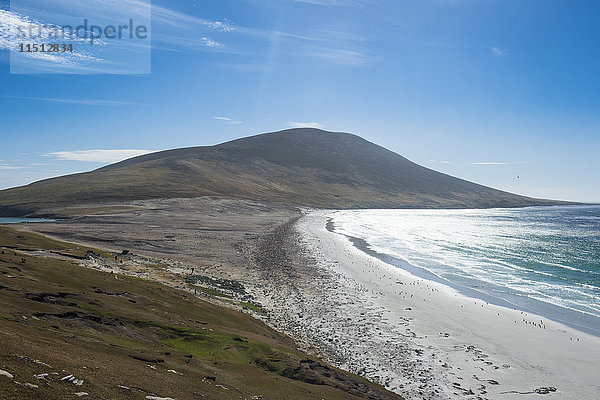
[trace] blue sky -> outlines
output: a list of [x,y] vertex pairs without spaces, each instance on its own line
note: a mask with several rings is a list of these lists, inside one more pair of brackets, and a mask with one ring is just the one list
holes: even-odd
[[[244,136],[296,126],[314,126],[359,134],[424,166],[490,186],[532,196],[585,201],[600,201],[600,46],[599,1],[506,0],[224,0],[154,1],[152,12],[151,74],[51,74],[25,75],[11,74],[8,48],[13,45],[0,26],[0,188],[26,184],[39,179],[93,169],[119,159],[145,151],[213,144]],[[0,23],[5,23],[11,10],[5,0],[0,0]],[[68,4],[69,0],[55,0],[47,4]],[[141,0],[121,0],[120,4],[137,3]]]

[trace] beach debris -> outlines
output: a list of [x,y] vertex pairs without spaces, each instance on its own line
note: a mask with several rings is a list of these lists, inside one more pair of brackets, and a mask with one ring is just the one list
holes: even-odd
[[0,376],[4,376],[8,378],[13,378],[14,376],[10,373],[6,371],[0,369]]
[[76,396],[80,397],[89,396],[89,393],[85,392],[79,392],[75,393],[75,397]]
[[529,394],[549,394],[557,391],[558,390],[554,387],[549,386],[551,387],[541,387],[531,390],[533,391],[520,392],[515,390],[502,392],[499,394],[524,394],[522,395]]
[[159,397],[157,396],[149,395],[145,397],[147,398],[145,399],[150,400],[174,400],[173,398],[167,397]]
[[23,386],[34,389],[39,388],[39,386],[34,384],[28,383],[27,382],[23,384]]
[[541,388],[537,388],[533,391],[537,394],[548,394],[554,392],[556,392],[557,389],[554,387],[539,387]]

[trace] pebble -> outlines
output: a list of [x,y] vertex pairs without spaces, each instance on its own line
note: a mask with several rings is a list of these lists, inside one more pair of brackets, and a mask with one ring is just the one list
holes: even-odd
[[10,373],[6,371],[0,369],[0,376],[4,376],[9,378],[13,378],[14,376]]
[[84,382],[82,379],[78,379],[73,376],[75,375],[69,374],[60,379],[60,381],[62,381],[72,383],[77,386],[81,386]]

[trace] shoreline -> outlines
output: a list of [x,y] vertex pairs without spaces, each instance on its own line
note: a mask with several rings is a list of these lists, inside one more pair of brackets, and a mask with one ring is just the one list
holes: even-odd
[[[456,290],[461,294],[467,297],[484,301],[488,303],[517,311],[522,311],[545,318],[570,327],[578,331],[600,337],[600,328],[595,328],[588,325],[578,324],[574,319],[594,321],[600,326],[600,318],[592,315],[587,315],[552,304],[533,299],[527,299],[533,304],[537,306],[536,308],[531,308],[521,304],[514,303],[508,300],[467,286],[461,285],[439,276],[423,268],[413,265],[406,261],[388,254],[378,252],[372,249],[369,243],[363,239],[344,234],[335,231],[335,225],[332,217],[327,220],[326,229],[330,232],[348,238],[354,247],[368,255],[377,258],[383,262],[392,266],[402,269],[415,276],[429,281],[433,281]],[[569,319],[557,317],[558,313],[566,314],[574,318]]]
[[[361,371],[368,378],[378,377],[389,388],[403,395],[408,399],[426,395],[428,399],[480,398],[501,399],[523,398],[523,393],[542,388],[555,388],[556,392],[548,392],[548,397],[594,399],[600,389],[596,376],[600,368],[600,338],[528,312],[499,306],[466,296],[441,283],[424,279],[386,263],[361,251],[347,237],[327,231],[327,211],[311,210],[297,224],[306,246],[322,269],[326,269],[338,275],[337,285],[343,285],[343,297],[363,297],[372,307],[371,311],[357,313],[349,307],[340,306],[335,313],[344,314],[348,323],[364,327],[368,337],[368,350],[346,365],[357,372],[354,364],[374,366],[375,372]],[[418,365],[430,373],[424,375],[427,385],[411,385],[409,381],[420,377],[411,376],[409,369]],[[395,347],[411,353],[412,357],[390,357],[386,349]],[[348,338],[340,337],[339,347],[356,354],[358,349],[347,345]],[[367,330],[373,328],[384,341],[373,341],[373,333]],[[330,296],[336,298],[340,293],[330,292]],[[328,324],[324,322],[323,330],[327,332]],[[385,324],[379,325],[377,320],[385,320]]]
[[242,282],[265,313],[250,313],[294,340],[297,347],[338,367],[366,378],[404,396],[406,400],[416,399],[439,400],[456,399],[483,400],[522,399],[525,395],[505,392],[528,392],[543,387],[555,387],[543,398],[595,399],[600,389],[595,377],[600,369],[600,340],[549,320],[545,329],[533,326],[534,317],[466,297],[446,286],[419,278],[368,255],[353,246],[345,236],[326,230],[327,210],[295,210],[253,202],[195,199],[134,202],[129,206],[135,210],[104,213],[75,220],[28,226],[31,230],[67,241],[116,250],[129,249],[143,256],[165,260],[165,268],[134,268],[130,273],[164,282],[163,275],[168,273],[175,288],[185,286],[184,276],[194,267],[199,274]]

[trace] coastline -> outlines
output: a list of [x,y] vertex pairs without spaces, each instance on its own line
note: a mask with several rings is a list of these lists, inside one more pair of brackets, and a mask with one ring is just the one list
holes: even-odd
[[[578,331],[590,334],[596,336],[600,336],[600,329],[589,325],[595,325],[600,327],[600,318],[575,312],[552,304],[532,299],[527,299],[535,308],[528,307],[522,304],[517,304],[503,298],[469,287],[447,280],[423,268],[415,266],[404,260],[373,250],[365,240],[344,234],[335,231],[333,220],[331,218],[327,220],[326,228],[329,232],[344,236],[349,239],[353,246],[368,255],[376,258],[385,263],[404,270],[414,276],[450,287],[466,297],[482,300],[487,303],[515,310],[521,311],[557,322],[570,327]],[[562,318],[558,317],[560,314]]]
[[[344,327],[328,338],[336,323],[322,320],[331,313],[315,304],[295,307],[305,309],[315,306],[320,309],[312,319],[302,315],[303,324],[309,332],[317,327],[335,349],[329,353],[346,354],[337,361],[341,366],[384,384],[390,389],[410,398],[474,398],[504,399],[523,398],[523,393],[544,387],[557,389],[548,393],[548,397],[595,399],[600,388],[596,378],[600,367],[600,338],[537,315],[493,304],[463,295],[453,288],[431,280],[427,280],[388,264],[356,248],[347,237],[327,230],[327,211],[310,211],[296,224],[303,245],[321,269],[328,272],[331,286],[336,290],[329,290],[330,302],[339,304],[333,313],[355,328]],[[363,336],[351,337],[350,331],[361,331]]]
[[[139,266],[130,263],[113,266],[114,271],[154,280],[189,291],[184,278],[193,269],[202,275],[241,282],[263,312],[246,311],[278,331],[291,336],[299,348],[336,366],[367,378],[409,399],[522,399],[528,396],[507,391],[528,392],[541,387],[554,387],[558,391],[549,393],[542,398],[595,399],[600,388],[595,379],[600,366],[600,339],[544,319],[545,329],[521,321],[540,322],[539,318],[463,296],[451,288],[418,277],[366,254],[355,247],[345,236],[327,231],[328,210],[300,210],[254,202],[201,199],[143,201],[107,207],[89,216],[45,224],[33,224],[20,227],[69,241],[118,251],[127,249],[144,258]],[[212,302],[232,306],[225,300],[211,297]],[[159,268],[149,268],[147,261],[155,259],[151,264],[161,264]]]

